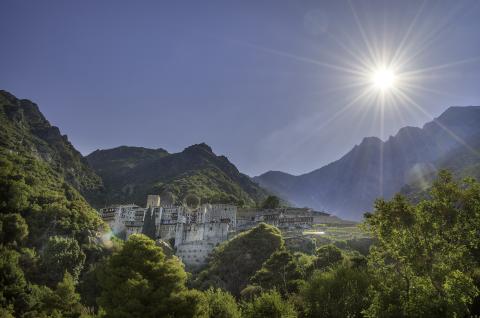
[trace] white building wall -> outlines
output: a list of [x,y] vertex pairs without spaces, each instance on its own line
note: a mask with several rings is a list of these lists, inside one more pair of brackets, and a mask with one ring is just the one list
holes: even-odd
[[159,206],[160,202],[158,196],[149,196],[147,199],[147,208],[142,208],[135,205],[124,205],[116,208],[114,218],[110,209],[107,214],[109,224],[115,234],[125,233],[126,238],[133,234],[141,233],[147,209],[152,208],[155,215],[156,236],[161,239],[168,240],[175,239],[176,254],[182,259],[187,266],[194,266],[203,264],[215,246],[228,239],[229,232],[235,229],[236,225],[236,216],[237,208],[232,205],[216,204],[212,205],[208,204],[204,204],[194,211],[182,206]]
[[215,246],[213,243],[205,241],[196,241],[192,242],[188,242],[182,244],[177,247],[176,255],[181,259],[183,263],[187,266],[193,267],[203,265],[205,261],[208,256],[212,251]]

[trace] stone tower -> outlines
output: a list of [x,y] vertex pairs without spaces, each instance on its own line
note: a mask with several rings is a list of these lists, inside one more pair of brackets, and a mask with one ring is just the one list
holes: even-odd
[[159,195],[148,195],[147,198],[147,203],[146,207],[147,209],[149,208],[158,207],[160,206],[160,202],[161,200]]

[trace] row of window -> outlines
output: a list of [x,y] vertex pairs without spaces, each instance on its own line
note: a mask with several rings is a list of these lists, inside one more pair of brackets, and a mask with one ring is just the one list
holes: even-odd
[[[191,250],[184,250],[180,252],[182,252],[189,253],[194,252],[194,253],[198,251],[195,249]],[[198,252],[208,252],[207,250],[203,250],[199,249]]]

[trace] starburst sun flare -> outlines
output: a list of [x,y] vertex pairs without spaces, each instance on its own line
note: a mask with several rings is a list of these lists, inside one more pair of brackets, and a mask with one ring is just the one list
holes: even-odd
[[395,85],[396,79],[396,75],[394,71],[388,68],[383,67],[375,71],[374,71],[371,77],[372,84],[373,84],[375,88],[379,89],[384,91],[394,87]]

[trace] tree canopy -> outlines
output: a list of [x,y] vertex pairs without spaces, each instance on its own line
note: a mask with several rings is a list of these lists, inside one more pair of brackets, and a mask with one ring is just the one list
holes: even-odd
[[269,290],[274,289],[278,291],[283,295],[298,291],[298,284],[301,279],[306,279],[302,275],[302,271],[295,258],[291,253],[284,249],[274,252],[270,257],[255,274],[251,279],[251,283],[259,286],[264,290]]
[[198,276],[194,285],[203,289],[207,289],[211,286],[222,288],[230,292],[235,296],[239,296],[242,289],[246,287],[250,279],[262,266],[265,261],[276,251],[285,245],[280,232],[277,228],[266,224],[262,223],[256,227],[238,235],[217,247],[213,252],[207,266]]
[[187,276],[178,258],[166,258],[161,247],[156,246],[154,241],[143,235],[131,235],[121,251],[111,256],[103,272],[100,276],[100,284],[102,291],[98,302],[106,312],[108,317],[156,317],[167,316],[175,308],[181,309],[180,303],[189,308],[196,308],[196,304],[201,302],[201,296],[194,294],[189,294],[185,286]]
[[372,303],[365,313],[369,317],[388,316],[403,317],[441,317],[464,316],[469,313],[469,305],[478,294],[478,289],[472,278],[473,272],[479,265],[478,251],[480,240],[480,184],[471,179],[467,179],[462,182],[455,181],[449,172],[441,172],[429,193],[428,198],[415,205],[410,203],[404,196],[397,195],[391,201],[377,200],[374,213],[366,215],[366,225],[376,240],[369,257],[370,267],[374,275],[373,286],[371,290]]
[[261,206],[262,208],[267,209],[274,209],[280,207],[280,200],[277,196],[271,195],[264,200]]
[[246,303],[244,307],[244,317],[249,318],[296,318],[298,314],[294,306],[290,301],[283,299],[277,291],[273,290],[273,291],[264,292],[260,296],[256,297],[250,302]]

